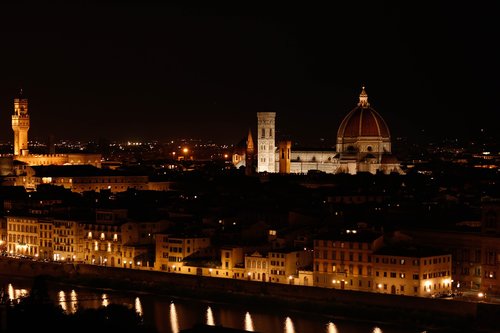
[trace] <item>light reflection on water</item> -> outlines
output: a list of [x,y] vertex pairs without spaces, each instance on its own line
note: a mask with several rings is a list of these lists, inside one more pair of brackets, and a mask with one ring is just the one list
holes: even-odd
[[334,323],[330,322],[327,325],[327,330],[326,328],[327,333],[338,333],[337,327],[336,327]]
[[64,312],[67,313],[67,306],[66,301],[65,292],[61,290],[60,292],[59,290],[58,296],[59,300],[59,304]]
[[140,316],[144,316],[143,315],[142,305],[140,300],[139,297],[136,297],[135,300],[135,309],[136,313]]
[[285,330],[284,328],[285,333],[295,333],[295,330],[293,322],[290,317],[286,317],[285,324]]
[[254,327],[252,318],[249,312],[246,312],[245,316],[244,329],[247,331],[254,331]]
[[[330,317],[315,314],[302,312],[289,312],[285,310],[267,308],[263,306],[250,306],[242,304],[230,304],[208,303],[202,300],[173,298],[147,294],[140,297],[132,293],[108,291],[104,293],[90,289],[75,289],[58,287],[57,290],[49,291],[51,298],[56,302],[68,313],[75,313],[79,307],[84,308],[97,308],[113,303],[126,305],[143,317],[145,324],[154,325],[159,333],[179,333],[181,329],[188,329],[199,323],[210,325],[216,325],[265,333],[281,332],[286,333],[315,333],[319,332],[334,333],[412,333],[420,331],[414,328],[384,327],[368,323],[340,320],[335,319],[335,325]],[[11,283],[2,285],[7,292],[5,296],[14,299],[22,294],[26,296],[31,285],[28,281],[23,284]]]
[[210,326],[215,326],[215,323],[212,311],[210,305],[207,309],[206,318],[206,324]]
[[179,326],[176,308],[174,303],[172,302],[170,305],[170,324],[171,332],[174,333],[179,333]]
[[102,306],[107,307],[109,305],[108,296],[106,293],[103,293],[102,296]]
[[70,295],[71,303],[70,302],[71,308],[70,308],[71,313],[76,313],[76,312],[78,308],[78,300],[77,295],[75,291],[76,290],[72,290]]

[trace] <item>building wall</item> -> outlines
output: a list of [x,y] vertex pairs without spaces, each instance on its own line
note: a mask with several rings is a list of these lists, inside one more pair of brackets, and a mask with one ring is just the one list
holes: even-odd
[[64,220],[54,220],[52,223],[53,227],[52,231],[53,241],[53,260],[58,261],[75,261],[78,241],[78,224],[76,221]]
[[258,124],[257,142],[258,162],[258,172],[275,172],[276,168],[275,162],[276,160],[275,126],[276,112],[257,112]]
[[245,255],[245,268],[248,280],[266,282],[271,281],[269,280],[270,272],[270,263],[268,257],[263,255],[258,252],[255,252],[251,254]]
[[7,219],[7,226],[8,252],[12,254],[24,255],[28,256],[37,257],[39,256],[39,233],[38,218],[34,217],[23,217],[9,216]]
[[159,233],[155,236],[156,244],[156,254],[155,269],[165,271],[179,272],[181,267],[184,265],[183,260],[190,255],[191,255],[202,249],[208,248],[211,244],[209,237],[173,237],[166,234]]
[[239,247],[236,247],[232,248],[225,248],[221,249],[221,261],[222,269],[230,270],[234,269],[237,265],[244,265],[244,257],[243,248]]
[[[488,236],[483,236],[479,233],[455,232],[420,230],[409,230],[404,232],[412,237],[417,243],[440,248],[448,252],[452,255],[452,278],[456,288],[478,289],[482,288],[483,263],[485,250],[483,245],[487,242]],[[496,248],[500,250],[500,245],[497,238],[493,236],[492,244],[496,244]]]
[[314,245],[314,264],[313,269],[315,286],[340,289],[367,291],[373,291],[373,252],[381,246],[383,238],[379,237],[371,241],[357,241],[354,237],[352,241],[332,239],[315,240]]
[[83,247],[84,252],[82,258],[85,263],[116,267],[122,266],[122,258],[121,229],[119,225],[95,224],[86,223],[79,226],[83,229]]
[[400,295],[423,296],[430,296],[436,294],[448,292],[452,290],[451,279],[451,268],[452,266],[451,255],[420,257],[411,257],[392,255],[378,255],[374,255],[375,264],[375,274],[373,280],[373,290],[377,292],[396,294]]
[[40,244],[39,253],[39,258],[43,260],[53,260],[54,256],[53,255],[53,224],[52,220],[47,220],[41,219],[38,221],[39,229],[39,240]]

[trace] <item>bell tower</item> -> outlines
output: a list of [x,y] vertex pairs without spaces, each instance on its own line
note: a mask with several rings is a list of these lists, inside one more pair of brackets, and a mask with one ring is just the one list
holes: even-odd
[[275,156],[276,152],[275,141],[275,124],[276,112],[257,112],[258,124],[258,140],[257,138],[258,146],[257,150],[258,160],[258,172],[268,172],[275,173]]
[[14,156],[20,155],[24,156],[28,155],[28,132],[30,125],[30,121],[28,111],[28,99],[24,98],[23,95],[22,88],[18,97],[14,99],[14,113],[12,116],[12,128],[14,132]]

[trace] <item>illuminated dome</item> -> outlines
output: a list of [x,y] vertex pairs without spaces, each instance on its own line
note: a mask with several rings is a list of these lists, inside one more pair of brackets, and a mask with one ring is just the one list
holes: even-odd
[[379,113],[372,108],[368,102],[368,97],[364,86],[359,97],[359,102],[355,108],[347,114],[341,123],[337,133],[337,152],[390,152],[390,132],[386,123]]
[[377,111],[370,107],[364,86],[360,96],[360,101],[357,106],[345,117],[340,126],[338,132],[338,137],[358,137],[362,136],[369,137],[379,136],[378,137],[390,138],[390,133],[386,123]]

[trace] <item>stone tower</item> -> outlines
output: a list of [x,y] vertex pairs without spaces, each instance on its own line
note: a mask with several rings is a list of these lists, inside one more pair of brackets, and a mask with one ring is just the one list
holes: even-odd
[[258,172],[275,172],[275,122],[276,112],[257,112],[258,124],[258,130],[257,134],[258,140],[258,145],[257,149],[258,153]]
[[14,113],[12,116],[12,128],[14,132],[14,155],[20,155],[24,156],[28,155],[28,132],[30,125],[30,121],[28,111],[28,100],[22,96],[22,88],[18,97],[14,99]]
[[245,173],[248,177],[254,173],[254,152],[255,152],[253,139],[252,136],[250,128],[248,134],[248,135],[246,143],[245,162]]
[[289,140],[283,140],[285,141],[280,141],[279,146],[279,173],[286,174],[290,174],[291,168],[291,141]]

